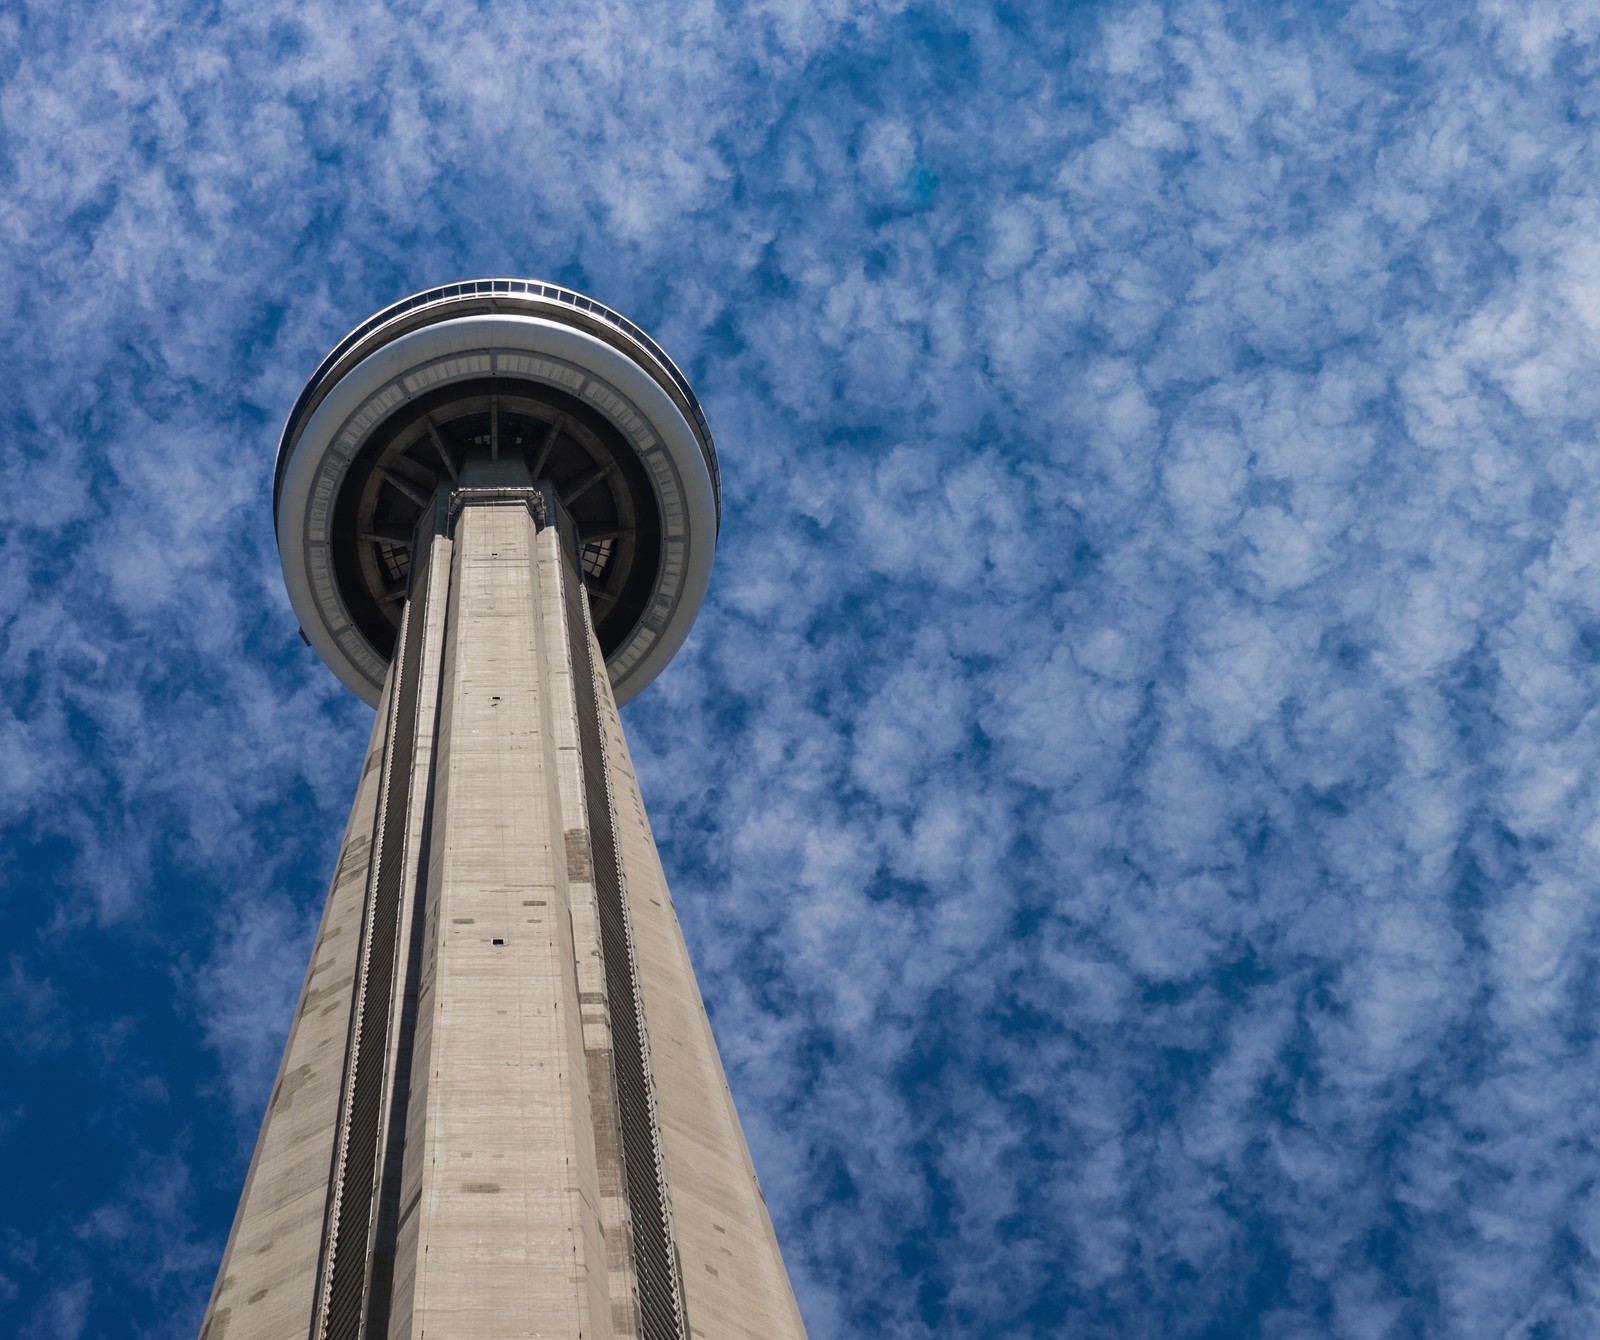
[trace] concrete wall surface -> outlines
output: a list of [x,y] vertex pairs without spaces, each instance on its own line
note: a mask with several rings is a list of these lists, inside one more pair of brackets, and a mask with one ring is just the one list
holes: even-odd
[[535,1336],[566,1340],[803,1340],[804,1333],[662,872],[583,594],[570,527],[552,494],[504,487],[491,496],[438,500],[434,538],[420,552],[402,633],[304,990],[201,1340],[491,1340]]

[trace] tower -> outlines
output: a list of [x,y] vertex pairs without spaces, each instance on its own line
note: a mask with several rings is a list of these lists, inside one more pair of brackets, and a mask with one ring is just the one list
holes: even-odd
[[390,306],[354,330],[324,360],[292,408],[276,461],[274,512],[285,582],[305,640],[377,716],[307,976],[202,1330],[202,1340],[503,1340],[788,1340],[805,1336],[649,831],[617,710],[661,670],[683,641],[706,593],[721,507],[713,439],[691,387],[658,345],[624,317],[568,289],[499,279],[435,288]]

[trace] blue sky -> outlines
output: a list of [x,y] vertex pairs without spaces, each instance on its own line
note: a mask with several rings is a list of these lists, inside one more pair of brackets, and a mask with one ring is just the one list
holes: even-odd
[[370,717],[299,644],[278,576],[268,503],[275,436],[302,380],[345,329],[403,293],[464,276],[529,274],[583,288],[651,329],[696,382],[724,457],[725,521],[709,605],[675,666],[626,713],[637,764],[766,1192],[813,1337],[1588,1337],[1600,1330],[1600,904],[1600,92],[1600,6],[1568,0],[1319,5],[498,4],[0,4],[0,1331],[28,1339],[194,1335],[291,1011]]

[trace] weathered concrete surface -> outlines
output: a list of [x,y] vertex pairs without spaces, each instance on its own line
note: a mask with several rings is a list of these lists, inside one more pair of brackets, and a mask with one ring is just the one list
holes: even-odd
[[595,823],[609,823],[609,816],[588,814],[576,676],[582,671],[574,640],[590,638],[586,623],[574,627],[570,617],[577,603],[564,597],[579,577],[560,529],[550,524],[537,537],[539,585],[546,597],[541,604],[546,694],[549,707],[570,914],[572,923],[600,1216],[603,1237],[613,1340],[637,1340],[640,1326],[630,1220],[614,1077],[610,1002],[607,989],[594,856]]
[[738,1118],[654,842],[619,719],[604,675],[600,675],[600,710],[614,795],[614,811],[650,1051],[656,1107],[689,1325],[696,1340],[803,1340],[805,1332]]
[[[426,615],[421,632],[425,641],[419,667],[419,696],[403,876],[405,890],[397,938],[406,962],[396,974],[391,1011],[398,1025],[390,1031],[378,1182],[379,1205],[368,1266],[368,1301],[364,1323],[365,1334],[386,1335],[391,1324],[405,1326],[411,1305],[415,1259],[415,1217],[406,1218],[406,1206],[414,1211],[421,1182],[421,1161],[404,1159],[412,1101],[422,1101],[427,1089],[426,1062],[432,1018],[422,1003],[423,964],[436,936],[437,900],[427,899],[429,846],[443,655],[451,583],[453,544],[449,537],[440,533],[431,540],[424,570],[416,578],[427,586]],[[402,1312],[402,1321],[393,1322],[394,1311]],[[415,1070],[420,1055],[423,1071]]]
[[[375,1340],[487,1340],[520,1335],[579,1340],[803,1340],[804,1333],[667,890],[610,690],[583,607],[572,544],[553,497],[544,511],[529,491],[504,490],[445,509],[419,574],[414,634],[422,639],[410,776],[391,780],[384,813],[405,828],[403,896],[397,926],[378,1161],[360,1333]],[[389,711],[380,714],[316,954],[207,1322],[206,1340],[322,1340],[319,1281],[352,1015],[352,996]]]
[[456,534],[433,817],[438,931],[424,991],[432,998],[426,1100],[407,1140],[407,1157],[420,1156],[422,1175],[417,1209],[414,1300],[408,1329],[397,1314],[390,1334],[472,1339],[526,1335],[609,1337],[610,1313],[557,774],[534,524],[525,505],[475,505],[464,510]]
[[201,1333],[202,1340],[276,1340],[308,1334],[321,1251],[331,1163],[343,1080],[358,948],[367,889],[391,683],[377,717],[307,975]]

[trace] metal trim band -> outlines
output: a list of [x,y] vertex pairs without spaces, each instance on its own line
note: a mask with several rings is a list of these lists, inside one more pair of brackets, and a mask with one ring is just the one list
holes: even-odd
[[646,368],[669,393],[695,426],[713,487],[717,520],[720,527],[721,486],[719,462],[710,428],[690,384],[674,362],[646,332],[618,312],[576,291],[540,281],[508,278],[490,278],[434,287],[395,302],[356,327],[323,359],[297,399],[281,435],[274,473],[274,511],[278,506],[284,473],[307,421],[328,388],[373,349],[415,327],[461,315],[521,311],[554,317],[616,345]]

